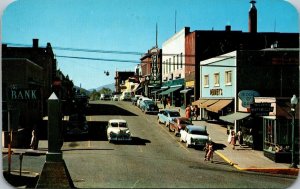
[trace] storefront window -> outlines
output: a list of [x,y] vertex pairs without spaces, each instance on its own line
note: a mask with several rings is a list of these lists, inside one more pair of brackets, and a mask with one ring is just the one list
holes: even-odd
[[290,143],[289,139],[291,138],[290,133],[288,120],[282,119],[284,120],[276,119],[264,119],[264,150],[275,153],[276,152],[289,152],[290,150]]

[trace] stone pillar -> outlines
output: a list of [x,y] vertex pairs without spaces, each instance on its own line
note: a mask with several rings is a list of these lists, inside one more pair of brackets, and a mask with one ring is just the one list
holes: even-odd
[[41,173],[39,179],[35,188],[75,188],[69,172],[66,165],[64,160],[63,160],[61,148],[63,143],[62,130],[62,122],[61,105],[59,100],[55,93],[52,93],[48,100],[48,151],[46,155],[46,161],[44,165]]
[[60,101],[57,96],[53,93],[52,93],[48,100],[48,151],[46,155],[46,161],[55,162],[60,162],[64,159],[62,159],[62,155],[61,148],[63,143],[62,130],[62,121],[61,106]]

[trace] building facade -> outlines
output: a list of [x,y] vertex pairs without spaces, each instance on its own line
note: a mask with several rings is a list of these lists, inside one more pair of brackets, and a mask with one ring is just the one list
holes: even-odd
[[[299,48],[295,49],[275,48],[268,48],[270,49],[254,50],[249,51],[245,50],[235,51],[200,62],[200,66],[201,98],[193,103],[201,108],[201,118],[208,120],[224,120],[236,133],[239,129],[243,129],[245,136],[245,142],[257,149],[262,149],[263,145],[263,120],[268,119],[255,113],[252,106],[255,102],[254,99],[260,97],[264,97],[289,98],[295,94],[299,95]],[[289,116],[286,116],[286,128],[290,122]],[[280,103],[275,105],[280,106]],[[266,115],[269,116],[269,111]]]

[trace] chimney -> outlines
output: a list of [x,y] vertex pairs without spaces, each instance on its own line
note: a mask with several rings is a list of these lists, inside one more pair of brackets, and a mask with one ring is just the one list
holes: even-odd
[[251,3],[251,7],[249,11],[249,24],[248,22],[249,32],[252,33],[257,33],[257,10],[255,6],[256,1],[252,0],[249,2]]
[[33,48],[38,48],[39,45],[38,44],[39,39],[33,39]]
[[228,32],[232,31],[231,30],[231,26],[230,25],[226,25],[225,27],[225,31]]

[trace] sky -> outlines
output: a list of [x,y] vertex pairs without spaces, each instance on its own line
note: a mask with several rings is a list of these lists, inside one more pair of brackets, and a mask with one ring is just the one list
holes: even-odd
[[[32,38],[39,38],[39,46],[45,47],[47,42],[51,43],[58,62],[58,68],[73,81],[75,85],[90,89],[114,83],[115,71],[133,71],[140,61],[141,55],[156,45],[156,23],[158,28],[158,47],[161,48],[163,42],[170,38],[184,27],[190,27],[190,31],[199,30],[224,30],[226,25],[231,25],[232,30],[248,32],[248,12],[250,8],[249,0],[41,0],[18,0],[9,5],[2,14],[1,41],[9,46],[15,46],[19,44],[23,46],[32,46]],[[258,32],[272,32],[299,33],[299,27],[298,12],[293,5],[283,0],[257,0],[256,6],[258,13]],[[73,51],[61,50],[61,48],[84,49],[86,51]],[[82,57],[90,59],[67,58],[62,56]],[[105,71],[109,71],[110,75],[106,76]],[[86,52],[90,50],[95,50],[98,52]]]

